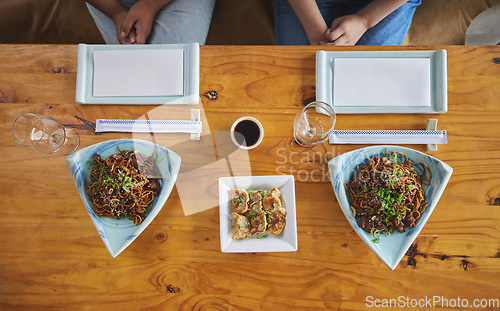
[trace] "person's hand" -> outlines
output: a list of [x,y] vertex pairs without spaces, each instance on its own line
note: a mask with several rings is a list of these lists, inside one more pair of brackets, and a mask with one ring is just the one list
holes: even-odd
[[341,45],[354,45],[369,28],[368,23],[366,19],[356,14],[352,15],[348,15],[337,18],[333,21],[330,28],[325,32],[324,36],[327,41],[325,42],[321,42],[322,44]]
[[313,34],[308,34],[308,38],[311,45],[313,45],[324,44],[329,43],[329,39],[326,38],[325,35],[327,32],[328,31],[324,31],[320,32],[317,32]]
[[135,43],[135,35],[134,37],[135,32],[133,29],[132,34],[133,32],[132,36],[122,36],[121,31],[122,33],[122,26],[124,22],[126,19],[128,12],[123,8],[124,9],[117,12],[117,13],[113,15],[112,19],[114,23],[116,28],[117,38],[120,44],[130,44]]
[[118,36],[122,38],[122,41],[127,41],[130,43],[145,44],[151,33],[154,20],[156,16],[157,12],[156,10],[144,2],[139,1],[132,6],[123,22],[122,22],[120,31],[117,30]]

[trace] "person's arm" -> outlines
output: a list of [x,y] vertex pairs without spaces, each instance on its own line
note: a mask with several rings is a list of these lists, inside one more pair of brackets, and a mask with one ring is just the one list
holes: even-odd
[[330,28],[326,31],[325,36],[327,40],[336,45],[354,45],[368,29],[372,28],[388,15],[408,1],[406,0],[374,0],[365,7],[355,14],[340,17],[334,20]]
[[290,5],[299,19],[306,33],[311,44],[315,45],[325,40],[324,34],[328,28],[328,26],[324,20],[317,5],[315,0],[288,0]]
[[158,12],[165,6],[173,0],[141,0],[133,5],[129,11],[126,18],[123,23],[121,28],[120,35],[123,38],[129,37],[134,38],[135,43],[144,44],[149,37],[151,33],[154,20]]

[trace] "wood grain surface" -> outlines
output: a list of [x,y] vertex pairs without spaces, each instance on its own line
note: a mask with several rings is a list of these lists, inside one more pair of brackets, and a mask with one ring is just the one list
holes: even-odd
[[[400,114],[362,115],[338,115],[336,129],[424,129],[427,118],[438,118],[438,128],[448,130],[448,143],[429,153],[453,167],[453,175],[435,211],[407,254],[393,272],[387,268],[353,231],[340,210],[328,177],[327,161],[337,155],[364,146],[358,145],[322,145],[308,150],[292,144],[292,122],[295,114],[315,97],[315,52],[323,47],[227,46],[202,46],[200,60],[200,104],[196,106],[145,106],[83,105],[75,103],[77,64],[77,45],[0,45],[0,232],[0,310],[46,310],[55,308],[69,310],[132,310],[145,309],[168,310],[372,310],[377,298],[379,309],[418,310],[449,310],[458,299],[467,301],[469,310],[500,310],[500,65],[493,60],[500,57],[499,46],[346,47],[329,50],[432,50],[444,48],[448,51],[448,112],[440,115]],[[220,252],[219,213],[217,205],[186,216],[177,187],[155,220],[127,249],[114,259],[110,256],[95,229],[79,197],[62,154],[43,156],[16,144],[11,135],[11,125],[19,114],[30,112],[51,116],[80,133],[81,148],[109,139],[135,137],[130,133],[94,135],[91,124],[98,118],[136,119],[146,115],[170,119],[189,118],[190,108],[202,109],[204,135],[198,146],[181,135],[154,135],[157,142],[182,150],[183,165],[190,169],[220,158],[213,150],[213,133],[228,131],[233,121],[246,114],[258,118],[266,129],[263,143],[248,153],[252,175],[294,174],[295,178],[299,249],[295,252],[230,254]],[[212,187],[200,189],[196,196],[217,199],[217,178],[214,174]],[[384,299],[406,299],[407,304],[386,308],[381,304]],[[418,299],[438,299],[442,301],[433,305],[409,305]],[[426,152],[425,146],[408,146]]]

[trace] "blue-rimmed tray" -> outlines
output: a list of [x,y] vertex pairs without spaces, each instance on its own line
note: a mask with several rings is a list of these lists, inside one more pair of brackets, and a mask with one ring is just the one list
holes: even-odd
[[[316,100],[325,102],[331,105],[336,113],[343,114],[382,113],[422,113],[437,114],[447,112],[447,57],[446,50],[424,51],[342,51],[338,52],[321,50],[316,53]],[[430,102],[430,106],[353,106],[336,106],[334,103],[334,68],[333,63],[336,58],[426,58],[430,60]]]
[[[77,83],[76,90],[75,101],[82,104],[129,104],[138,105],[142,104],[149,105],[174,104],[174,105],[185,104],[189,104],[194,105],[199,103],[199,43],[191,43],[189,44],[127,45],[95,45],[79,44],[78,49]],[[163,49],[183,49],[183,95],[167,96],[93,96],[93,89],[94,63],[94,51],[105,50],[134,50]]]

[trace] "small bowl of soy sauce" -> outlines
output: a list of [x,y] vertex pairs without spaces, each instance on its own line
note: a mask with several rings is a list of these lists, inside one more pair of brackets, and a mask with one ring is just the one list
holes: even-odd
[[231,128],[230,134],[233,142],[238,148],[245,149],[252,149],[258,146],[261,142],[264,136],[264,129],[262,125],[258,120],[254,118],[249,116],[245,116],[238,119],[234,122]]

